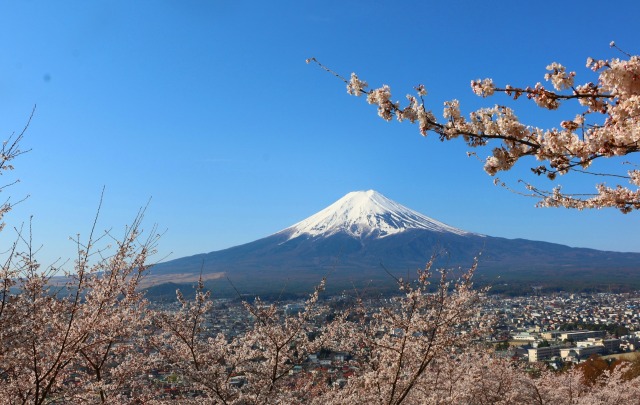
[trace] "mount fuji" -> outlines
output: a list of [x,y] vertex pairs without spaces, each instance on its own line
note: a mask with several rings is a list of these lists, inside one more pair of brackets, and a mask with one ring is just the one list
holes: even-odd
[[370,238],[383,238],[387,236],[394,235],[413,229],[420,229],[443,233],[452,233],[458,235],[470,235],[470,233],[447,225],[412,210],[389,199],[374,190],[369,190],[349,193],[328,207],[300,222],[280,232],[289,235],[289,240],[302,236],[315,237],[328,237],[342,232],[356,239]]
[[440,267],[468,267],[481,254],[476,280],[481,283],[518,285],[547,284],[565,288],[569,287],[580,288],[590,283],[640,287],[640,253],[605,252],[544,242],[494,237],[470,232],[447,225],[393,201],[373,190],[351,192],[321,211],[277,233],[249,243],[218,251],[176,259],[154,266],[148,279],[150,284],[175,283],[192,283],[201,273],[206,282],[219,295],[226,295],[235,289],[254,294],[267,295],[283,291],[290,293],[308,292],[323,276],[328,276],[328,289],[336,292],[346,289],[358,288],[378,292],[396,288],[390,273],[396,276],[406,276],[422,266],[436,253],[439,258],[436,264]]

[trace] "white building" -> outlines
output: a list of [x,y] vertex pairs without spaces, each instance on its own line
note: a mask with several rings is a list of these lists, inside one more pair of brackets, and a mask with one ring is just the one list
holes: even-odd
[[562,340],[569,340],[576,341],[591,338],[601,337],[601,338],[606,336],[606,331],[571,331],[569,332],[565,332],[560,334],[559,339]]
[[593,354],[598,354],[604,352],[604,346],[598,345],[592,345],[590,346],[572,347],[560,349],[560,357],[564,360],[571,358],[577,360],[589,357]]
[[556,345],[557,346],[552,346],[532,348],[528,349],[528,354],[529,362],[534,362],[541,361],[549,359],[554,356],[559,356],[562,346]]

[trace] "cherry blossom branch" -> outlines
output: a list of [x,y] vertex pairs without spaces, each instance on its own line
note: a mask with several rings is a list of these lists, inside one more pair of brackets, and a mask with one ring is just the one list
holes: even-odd
[[[628,59],[595,60],[588,57],[586,67],[598,74],[597,83],[589,82],[582,85],[574,85],[575,72],[567,72],[565,67],[555,62],[549,65],[544,78],[552,84],[554,91],[548,90],[539,82],[534,87],[495,86],[491,79],[471,80],[471,89],[477,95],[485,98],[501,93],[515,100],[523,96],[535,102],[538,107],[548,110],[557,110],[563,102],[574,101],[584,109],[582,113],[560,122],[559,128],[541,128],[521,123],[511,108],[499,105],[471,112],[468,119],[462,116],[458,100],[444,101],[443,120],[439,120],[425,104],[427,91],[424,85],[415,86],[417,95],[407,95],[408,104],[403,106],[393,101],[390,86],[367,90],[368,84],[353,73],[348,80],[313,58],[307,59],[307,63],[313,63],[343,81],[349,94],[356,96],[365,95],[368,103],[376,105],[380,117],[388,121],[394,118],[417,125],[421,135],[437,134],[441,141],[462,138],[470,148],[482,147],[497,143],[483,163],[485,171],[491,175],[512,169],[520,159],[530,156],[547,163],[530,168],[537,175],[545,174],[552,181],[558,176],[573,173],[585,174],[595,160],[631,155],[640,151],[640,56],[628,55]],[[576,209],[614,207],[625,213],[638,209],[633,196],[640,185],[640,172],[635,170],[626,175],[611,173],[608,177],[628,180],[630,185],[617,184],[613,186],[596,185],[598,198],[585,200],[560,193],[558,188],[543,192],[541,206],[561,206]],[[552,194],[558,198],[548,199],[543,193]]]

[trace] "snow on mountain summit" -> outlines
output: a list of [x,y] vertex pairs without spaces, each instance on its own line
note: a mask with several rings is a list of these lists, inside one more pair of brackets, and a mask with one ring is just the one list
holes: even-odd
[[439,232],[463,235],[470,235],[470,233],[450,226],[423,215],[391,200],[373,190],[351,192],[326,208],[279,233],[289,233],[289,240],[302,235],[317,236],[329,236],[340,232],[344,232],[356,238],[371,237],[381,238],[411,229],[424,229]]

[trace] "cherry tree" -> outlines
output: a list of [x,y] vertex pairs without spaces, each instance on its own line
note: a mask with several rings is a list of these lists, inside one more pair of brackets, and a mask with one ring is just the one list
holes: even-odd
[[144,375],[139,340],[144,329],[146,303],[138,289],[140,280],[147,267],[145,263],[153,248],[153,240],[139,242],[139,216],[132,226],[125,230],[123,238],[114,240],[115,246],[113,253],[101,248],[95,251],[100,256],[94,259],[94,239],[80,246],[73,270],[65,273],[64,280],[53,276],[51,269],[41,270],[29,245],[26,253],[16,253],[5,262],[13,271],[5,272],[4,285],[14,284],[14,288],[3,290],[3,308],[0,314],[0,351],[3,360],[0,366],[0,402],[41,404],[54,402],[95,403],[113,403],[124,395],[135,395],[137,381]]
[[479,316],[477,310],[485,291],[473,288],[472,281],[475,264],[457,280],[450,280],[451,271],[439,270],[436,284],[432,286],[433,258],[425,267],[417,272],[417,279],[412,282],[405,280],[397,280],[402,293],[393,305],[372,311],[360,304],[354,322],[349,322],[349,317],[345,317],[332,326],[337,337],[334,349],[353,353],[359,361],[360,373],[350,379],[345,388],[331,393],[336,403],[375,403],[386,404],[419,403],[442,397],[441,389],[445,369],[462,353],[473,349],[475,341],[488,335],[492,319]]
[[[443,396],[441,385],[450,380],[445,377],[445,368],[454,373],[455,365],[476,340],[488,333],[491,324],[490,319],[477,313],[477,308],[486,291],[473,289],[472,280],[475,265],[456,280],[449,279],[452,272],[441,270],[434,286],[432,279],[432,260],[425,268],[418,271],[416,280],[397,280],[401,293],[390,307],[367,308],[362,301],[345,311],[336,313],[319,304],[319,295],[324,288],[324,280],[305,302],[303,310],[295,314],[285,313],[275,304],[266,304],[258,299],[252,303],[244,302],[244,307],[254,321],[246,332],[232,337],[221,334],[211,336],[206,331],[207,315],[212,306],[210,295],[200,281],[194,300],[188,301],[178,292],[181,309],[173,313],[158,313],[156,317],[159,333],[152,339],[157,363],[180,374],[185,390],[198,393],[197,399],[227,404],[321,403],[335,404],[372,402],[393,404],[418,403]],[[358,371],[342,388],[328,376],[294,369],[322,349],[347,353],[353,357],[352,363]],[[181,400],[187,400],[186,396],[176,393]],[[317,323],[325,325],[318,330]],[[462,391],[455,389],[456,396]]]
[[[148,268],[147,259],[154,253],[157,236],[153,229],[149,237],[144,239],[141,228],[144,211],[141,211],[120,237],[110,230],[97,237],[96,221],[87,239],[76,238],[77,256],[68,270],[51,267],[43,268],[38,261],[31,240],[31,230],[18,229],[15,241],[4,254],[0,274],[0,404],[87,403],[117,403],[134,398],[142,391],[145,359],[142,355],[146,320],[148,316],[147,304],[139,290],[140,282]],[[23,152],[18,147],[25,131],[4,144],[0,156],[0,169],[4,172],[13,168],[11,162]],[[7,201],[0,209],[0,216],[10,211],[11,206]]]
[[[368,83],[353,73],[348,80],[321,64],[314,58],[308,59],[306,63],[315,63],[344,81],[349,95],[365,96],[368,103],[376,105],[379,116],[388,122],[394,118],[416,124],[422,137],[434,133],[442,142],[460,138],[471,148],[493,146],[489,156],[484,159],[484,170],[492,176],[501,171],[509,171],[521,158],[532,157],[538,162],[531,166],[531,172],[555,181],[558,175],[573,173],[609,177],[610,183],[597,183],[595,192],[577,194],[564,192],[560,185],[549,190],[537,187],[530,182],[524,182],[529,195],[539,198],[538,206],[575,208],[579,209],[613,207],[624,213],[640,208],[640,171],[635,164],[623,160],[618,173],[597,173],[588,171],[593,162],[602,158],[624,158],[640,150],[640,56],[625,53],[612,42],[611,46],[623,52],[626,58],[605,60],[587,59],[586,67],[597,74],[597,80],[576,84],[577,73],[556,62],[547,65],[544,79],[551,84],[552,89],[539,82],[532,86],[496,85],[490,78],[471,80],[471,89],[476,95],[486,98],[501,94],[514,100],[527,99],[543,110],[557,110],[567,102],[580,109],[578,114],[567,116],[552,128],[543,128],[521,122],[512,108],[498,104],[470,112],[467,117],[462,114],[459,100],[445,101],[441,120],[427,104],[427,90],[424,85],[415,86],[416,94],[406,96],[408,101],[406,105],[393,101],[390,87],[386,85],[368,91]],[[506,185],[496,178],[496,184]]]
[[199,281],[194,300],[186,300],[178,290],[177,294],[181,309],[172,314],[160,312],[155,317],[159,332],[152,340],[156,355],[157,363],[180,374],[183,386],[199,393],[197,403],[207,400],[224,404],[260,404],[299,403],[313,393],[318,394],[313,378],[290,378],[295,366],[302,364],[309,354],[317,352],[323,344],[324,338],[314,330],[312,320],[323,315],[323,310],[318,304],[319,297],[324,288],[324,280],[305,302],[304,309],[296,314],[283,313],[276,303],[265,304],[258,298],[252,303],[244,301],[243,306],[252,321],[246,332],[238,336],[226,336],[222,333],[212,336],[207,330],[207,317],[213,305],[210,292],[205,292],[203,282]]

